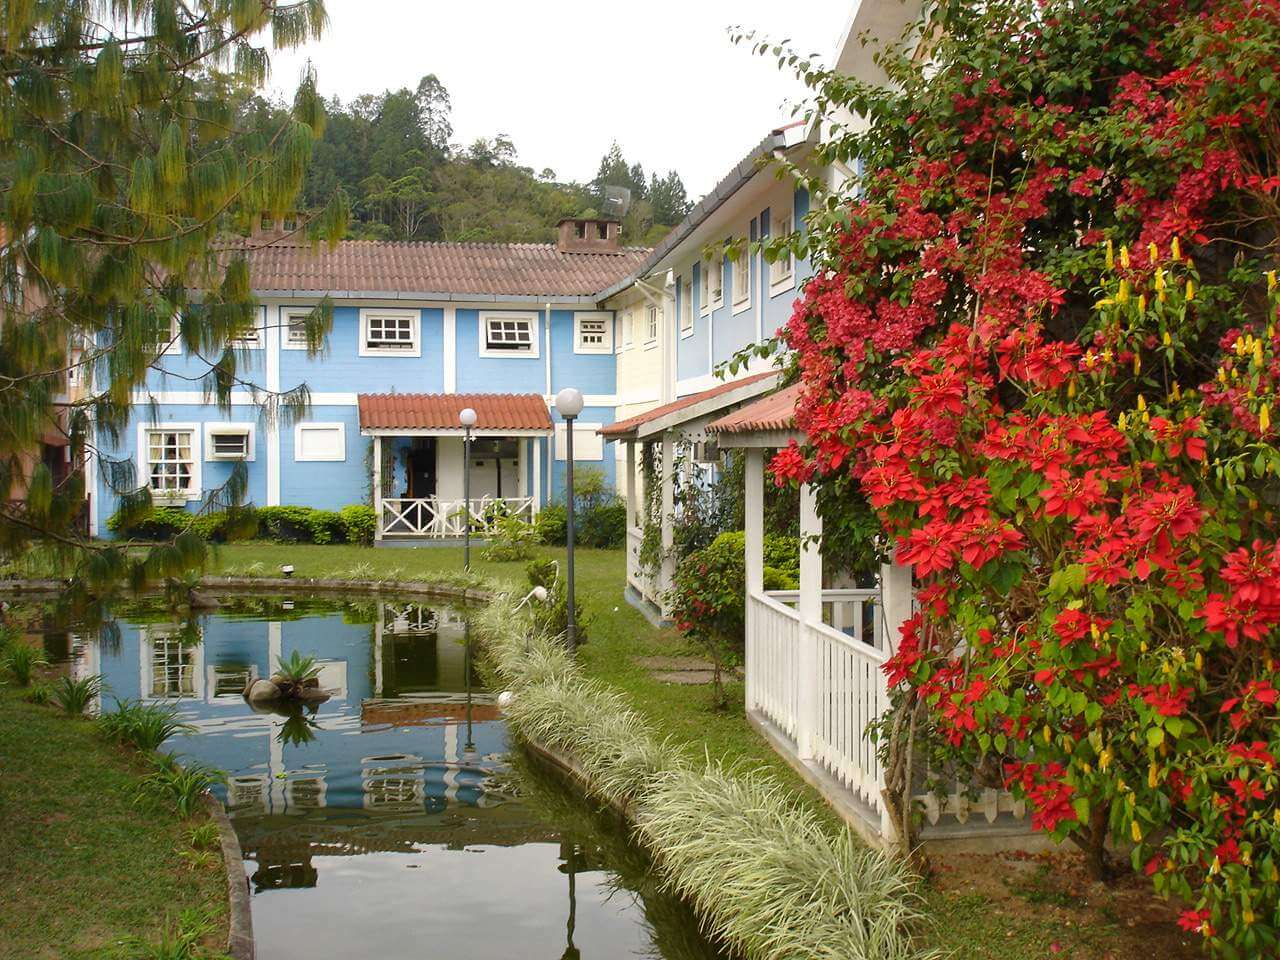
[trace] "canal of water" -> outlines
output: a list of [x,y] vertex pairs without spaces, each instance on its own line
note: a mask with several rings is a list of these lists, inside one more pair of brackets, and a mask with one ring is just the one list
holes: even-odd
[[[664,892],[645,855],[628,841],[624,826],[515,749],[495,700],[480,682],[464,612],[415,602],[377,601],[337,603],[314,599],[242,598],[224,601],[217,611],[179,624],[159,610],[133,609],[91,633],[64,630],[48,617],[37,617],[50,659],[63,661],[74,675],[101,674],[105,685],[101,708],[109,711],[117,698],[173,704],[194,730],[170,739],[165,750],[211,764],[228,774],[220,791],[244,850],[259,959],[394,958],[548,958],[709,960],[723,955],[699,933],[696,919],[684,903]],[[248,681],[270,675],[279,659],[296,652],[318,658],[321,685],[331,696],[313,712],[258,712],[241,695]]]

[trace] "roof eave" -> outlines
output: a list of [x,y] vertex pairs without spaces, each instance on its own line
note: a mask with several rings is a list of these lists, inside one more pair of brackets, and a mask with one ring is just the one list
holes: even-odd
[[422,301],[468,303],[514,303],[535,305],[577,303],[597,305],[600,299],[596,295],[578,294],[530,294],[526,295],[442,292],[438,291],[402,291],[295,289],[256,289],[251,292],[256,298],[277,300],[316,299],[326,297],[336,300],[369,300]]

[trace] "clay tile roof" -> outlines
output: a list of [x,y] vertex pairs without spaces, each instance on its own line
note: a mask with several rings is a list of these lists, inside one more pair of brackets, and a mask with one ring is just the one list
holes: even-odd
[[787,431],[795,429],[795,408],[800,398],[802,384],[795,384],[744,406],[707,426],[707,430],[712,433],[731,434],[772,431]]
[[708,390],[686,396],[646,412],[604,427],[597,432],[607,440],[632,434],[644,425],[660,418],[692,407],[702,402],[723,395],[768,378],[777,376],[776,371],[767,371],[721,384]]
[[441,243],[374,241],[343,241],[333,248],[283,241],[256,248],[250,255],[251,280],[254,291],[331,294],[362,292],[418,294],[459,294],[479,296],[564,297],[589,297],[630,275],[649,252],[641,248],[623,248],[611,253],[561,253],[554,244]]
[[360,429],[384,432],[398,430],[452,432],[461,432],[458,417],[463,409],[470,407],[476,411],[477,421],[472,433],[480,436],[498,434],[507,431],[552,431],[552,425],[547,403],[539,394],[418,394],[399,393],[395,394],[358,394]]

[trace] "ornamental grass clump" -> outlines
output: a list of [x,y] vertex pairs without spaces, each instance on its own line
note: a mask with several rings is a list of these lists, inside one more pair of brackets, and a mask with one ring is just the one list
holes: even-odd
[[97,721],[99,730],[109,739],[122,743],[127,743],[144,752],[156,751],[167,739],[177,734],[194,731],[194,726],[180,720],[176,707],[145,703],[137,700],[117,701],[115,710],[103,714]]
[[847,829],[832,835],[812,815],[797,806],[786,789],[767,776],[694,758],[671,742],[660,739],[622,696],[603,684],[582,678],[557,637],[543,636],[515,598],[495,592],[489,605],[472,623],[485,645],[489,671],[515,695],[506,708],[510,725],[520,736],[570,761],[591,794],[628,813],[639,841],[652,853],[665,883],[697,908],[709,931],[751,960],[925,960],[937,954],[919,946],[913,937],[922,919],[913,877],[903,863],[861,845]]

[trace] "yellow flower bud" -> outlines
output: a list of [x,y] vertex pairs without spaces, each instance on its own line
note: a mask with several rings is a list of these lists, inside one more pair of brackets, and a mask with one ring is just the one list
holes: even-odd
[[1268,404],[1264,404],[1261,409],[1259,416],[1259,427],[1261,431],[1267,431],[1271,424],[1271,422]]
[[1109,270],[1114,268],[1114,248],[1112,239],[1108,239],[1106,242],[1106,266]]
[[1052,732],[1050,727],[1046,724],[1044,727],[1042,732],[1045,743],[1048,744],[1052,742]]
[[1149,765],[1148,786],[1153,789],[1158,786],[1159,778],[1159,772],[1160,768],[1158,764],[1154,762]]
[[1147,300],[1145,294],[1140,294],[1138,298],[1138,308],[1140,313],[1146,311],[1147,305]]
[[1135,843],[1141,843],[1143,836],[1140,824],[1135,820],[1131,822],[1131,834]]
[[1140,394],[1137,399],[1137,409],[1140,411],[1145,411],[1147,406],[1144,395]]
[[1263,345],[1261,340],[1255,340],[1253,346],[1253,360],[1255,365],[1260,367],[1264,365]]
[[1130,294],[1130,285],[1128,279],[1121,279],[1115,300],[1120,303],[1124,303],[1128,301]]
[[1163,345],[1167,347],[1172,345],[1172,339],[1170,333],[1166,330],[1163,335],[1162,338]]
[[1098,758],[1098,767],[1100,771],[1105,771],[1109,766],[1112,760],[1113,756],[1109,749],[1104,749],[1100,754]]
[[1121,412],[1117,421],[1117,426],[1119,430],[1123,432],[1127,429],[1127,418],[1125,413]]
[[1172,239],[1171,250],[1172,259],[1176,261],[1181,259],[1181,251],[1179,239],[1176,237]]
[[1219,857],[1215,856],[1215,857],[1210,866],[1209,871],[1210,875],[1218,875],[1221,871],[1221,866]]
[[1224,384],[1227,382],[1227,374],[1225,368],[1219,366],[1218,371],[1218,380]]
[[1198,672],[1203,670],[1204,663],[1203,654],[1198,651],[1195,656],[1194,661],[1195,668]]
[[1135,354],[1133,364],[1133,372],[1135,376],[1141,372],[1141,358],[1140,354]]
[[1149,252],[1150,263],[1153,265],[1158,261],[1158,247],[1154,241],[1150,243],[1148,248]]
[[1254,913],[1250,907],[1246,906],[1242,912],[1242,919],[1245,925],[1252,925],[1255,921],[1255,917]]
[[1068,398],[1074,398],[1076,395],[1076,380],[1073,378],[1068,382],[1067,393]]
[[1275,270],[1271,270],[1266,272],[1267,288],[1269,292],[1274,290],[1277,285],[1277,275]]
[[1127,270],[1130,266],[1130,257],[1127,245],[1122,245],[1120,249],[1120,258],[1121,266]]
[[1188,302],[1194,301],[1195,292],[1195,288],[1192,280],[1188,279],[1186,283],[1185,298]]
[[1143,640],[1140,644],[1140,652],[1144,653],[1148,652],[1149,647],[1147,641]]

